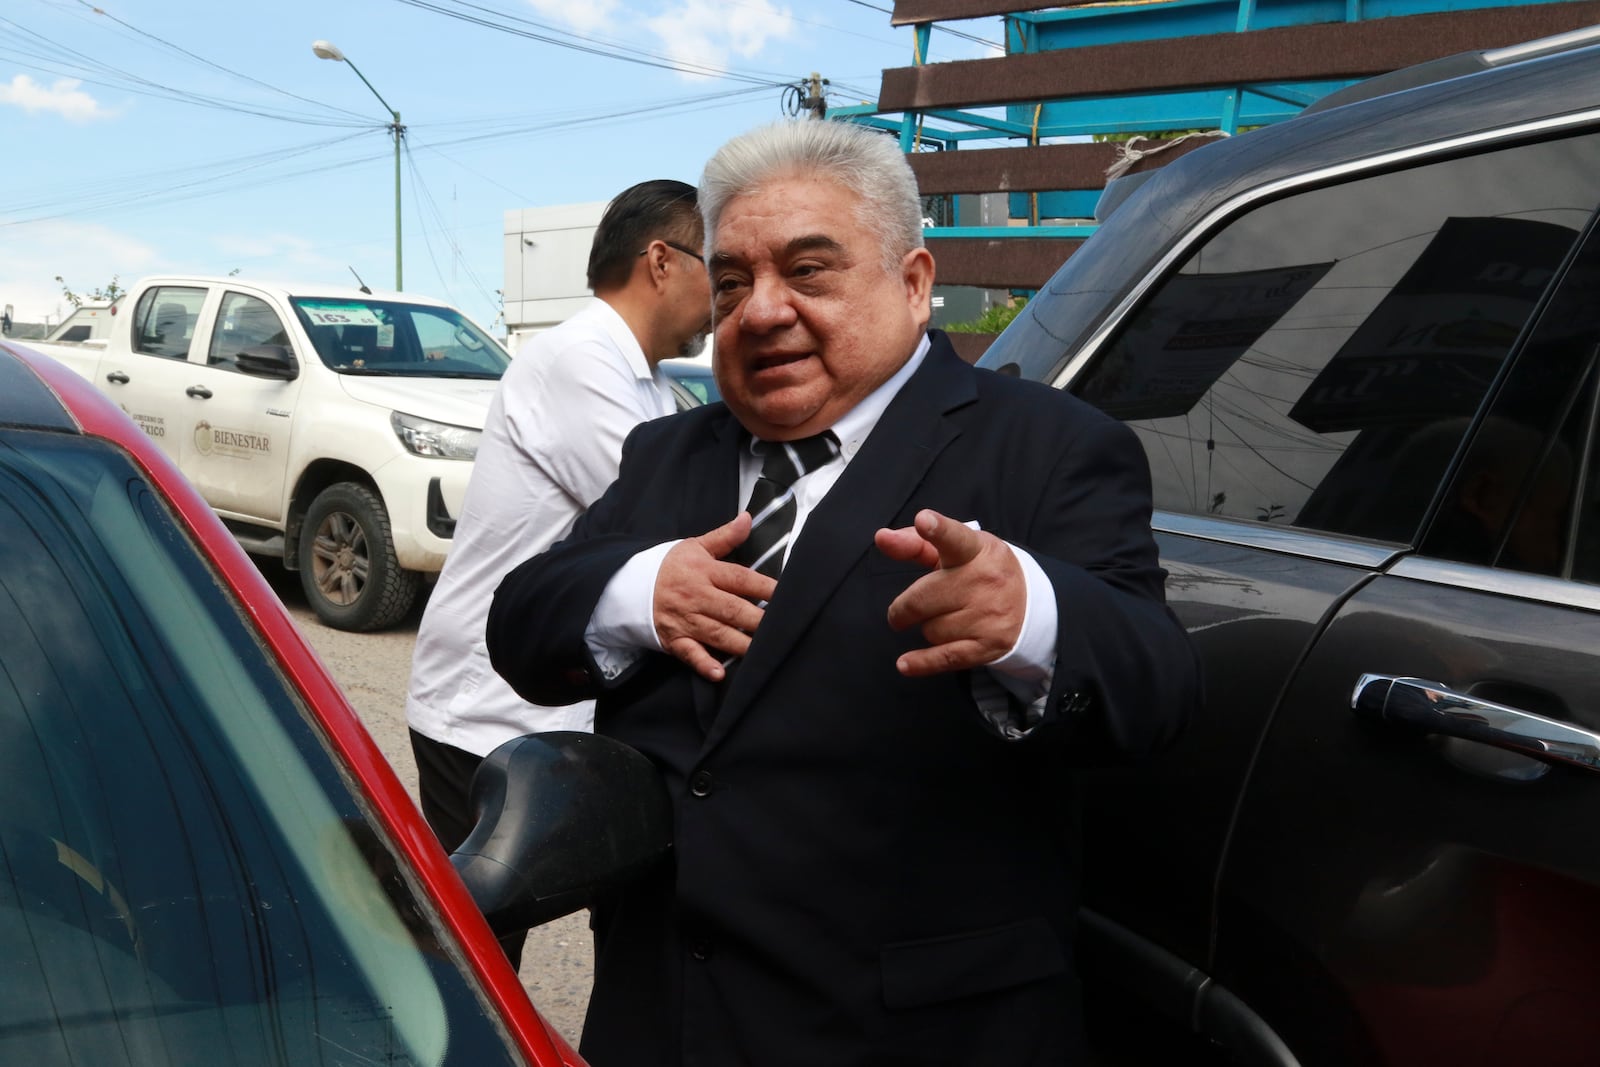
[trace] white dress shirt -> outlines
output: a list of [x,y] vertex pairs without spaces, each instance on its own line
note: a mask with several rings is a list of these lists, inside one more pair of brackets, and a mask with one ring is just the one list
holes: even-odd
[[[1008,544],[1023,570],[1027,585],[1027,608],[1018,641],[1009,652],[975,676],[974,693],[980,712],[1008,737],[1021,737],[1039,720],[1053,674],[1058,618],[1054,592],[1046,574],[1030,554]],[[655,581],[664,556],[677,542],[672,540],[634,555],[607,584],[586,631],[586,641],[605,678],[619,676],[644,651],[663,651],[652,619]],[[895,396],[917,370],[931,345],[925,335],[914,353],[898,371],[832,426],[841,446],[840,460],[807,473],[794,483],[797,510],[789,546],[796,544],[806,519],[833,486],[864,443]],[[759,476],[762,460],[752,447],[741,456],[739,500],[747,500]],[[1020,715],[1008,708],[1007,691],[1026,708]],[[985,683],[991,677],[1004,691]]]
[[666,379],[653,371],[629,327],[611,306],[597,299],[567,321],[526,341],[503,377],[490,408],[450,550],[418,630],[406,707],[408,725],[426,737],[483,756],[503,742],[534,730],[592,729],[593,702],[550,708],[523,701],[493,672],[483,636],[493,593],[506,572],[565,535],[576,519],[615,480],[624,438],[639,422],[672,413],[675,407]]

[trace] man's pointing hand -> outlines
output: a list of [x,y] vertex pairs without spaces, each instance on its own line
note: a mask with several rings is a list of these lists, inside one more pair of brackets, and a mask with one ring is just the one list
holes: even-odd
[[999,659],[1015,647],[1025,617],[1027,600],[1026,578],[1010,547],[999,538],[927,509],[917,513],[912,528],[880,529],[874,537],[877,548],[892,559],[917,562],[931,569],[889,605],[888,622],[897,632],[919,624],[930,647],[901,655],[896,665],[902,674],[913,677],[973,668]]

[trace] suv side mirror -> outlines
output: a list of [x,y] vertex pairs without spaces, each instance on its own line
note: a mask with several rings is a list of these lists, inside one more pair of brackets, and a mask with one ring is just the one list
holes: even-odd
[[298,377],[299,371],[297,358],[287,346],[276,344],[261,344],[242,349],[235,357],[235,366],[239,372],[256,377],[292,381]]
[[576,731],[555,731],[521,736],[499,746],[478,766],[468,795],[477,820],[472,832],[449,858],[496,934],[538,925],[586,907],[597,893],[628,881],[662,858],[671,848],[673,819],[667,788],[655,766],[639,752],[614,739]]

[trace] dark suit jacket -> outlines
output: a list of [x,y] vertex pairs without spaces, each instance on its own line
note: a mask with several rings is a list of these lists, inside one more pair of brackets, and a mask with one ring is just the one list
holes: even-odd
[[[969,367],[936,332],[931,351],[803,528],[749,651],[717,707],[713,689],[671,657],[653,652],[603,689],[582,634],[606,582],[631,555],[655,543],[705,532],[736,515],[742,429],[720,403],[643,425],[627,441],[618,480],[580,521],[570,538],[512,571],[496,593],[487,635],[494,667],[526,698],[548,704],[597,695],[596,728],[647,753],[663,771],[677,811],[674,863],[595,908],[597,972],[581,1050],[598,1067],[693,1064],[720,1067],[1063,1064],[1075,1060],[1080,1025],[1070,953],[1077,892],[1069,768],[1074,762],[1147,751],[1174,735],[1197,696],[1197,667],[1186,637],[1166,607],[1150,520],[1149,471],[1131,431],[1061,392]],[[967,673],[908,681],[895,671],[897,654],[925,643],[917,632],[894,633],[885,621],[888,604],[924,570],[885,558],[872,544],[875,529],[907,525],[924,506],[983,528],[1030,552],[1052,580],[1060,614],[1057,664],[1045,722],[1023,741],[1005,741],[978,716]]]

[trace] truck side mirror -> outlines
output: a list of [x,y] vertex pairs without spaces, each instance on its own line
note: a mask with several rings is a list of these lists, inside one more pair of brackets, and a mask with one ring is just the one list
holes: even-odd
[[261,344],[245,348],[236,354],[235,365],[239,372],[256,377],[291,381],[297,378],[299,373],[298,361],[293,352],[284,345],[274,344]]
[[614,739],[576,731],[553,731],[522,736],[502,744],[486,757],[474,775],[468,796],[477,820],[471,833],[449,858],[497,935],[538,925],[588,906],[596,894],[630,880],[661,859],[671,848],[673,820],[670,798],[660,773],[644,755]]

